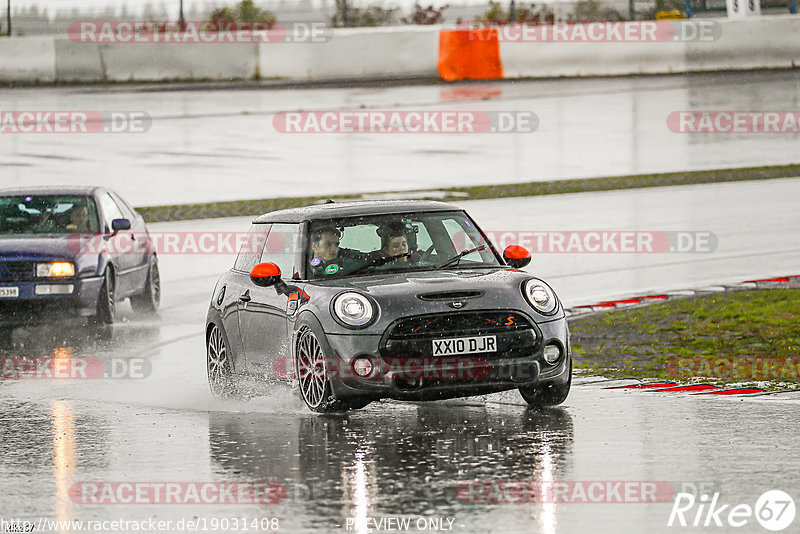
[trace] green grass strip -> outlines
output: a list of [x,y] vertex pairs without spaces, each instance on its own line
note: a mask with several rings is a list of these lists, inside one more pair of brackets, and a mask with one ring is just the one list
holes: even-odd
[[734,291],[693,298],[682,298],[635,308],[610,311],[570,320],[575,368],[588,370],[610,377],[632,377],[684,381],[701,378],[720,383],[800,382],[800,288]]

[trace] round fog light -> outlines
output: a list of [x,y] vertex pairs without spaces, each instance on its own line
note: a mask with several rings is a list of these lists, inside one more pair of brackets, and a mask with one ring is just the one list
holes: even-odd
[[372,371],[373,367],[372,362],[366,356],[361,358],[357,358],[353,363],[353,368],[356,375],[360,377],[365,377],[369,375]]
[[544,360],[549,364],[554,364],[560,359],[561,355],[561,350],[559,346],[555,345],[547,345],[544,350]]

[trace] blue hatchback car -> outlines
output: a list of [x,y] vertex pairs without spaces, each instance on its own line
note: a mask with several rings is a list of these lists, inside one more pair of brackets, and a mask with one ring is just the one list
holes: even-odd
[[0,342],[9,340],[12,327],[24,324],[47,322],[73,317],[86,317],[98,324],[114,323],[116,303],[128,297],[135,311],[155,313],[160,303],[160,281],[157,258],[143,218],[126,202],[112,191],[98,187],[51,187],[51,188],[0,189]]

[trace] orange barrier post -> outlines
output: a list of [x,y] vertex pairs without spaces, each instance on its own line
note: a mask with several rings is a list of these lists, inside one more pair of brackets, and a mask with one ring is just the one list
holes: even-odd
[[496,28],[477,28],[471,29],[440,32],[439,52],[437,68],[442,79],[446,81],[499,79],[503,77],[503,71],[500,57],[498,33]]

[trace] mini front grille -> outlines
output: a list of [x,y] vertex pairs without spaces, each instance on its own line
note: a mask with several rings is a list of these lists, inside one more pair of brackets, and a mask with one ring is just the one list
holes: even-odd
[[400,320],[393,325],[383,340],[380,351],[382,357],[386,362],[405,361],[409,358],[435,357],[433,347],[436,340],[481,336],[492,336],[496,338],[495,350],[475,354],[476,357],[489,361],[506,358],[529,357],[537,352],[540,336],[537,328],[526,318],[515,311],[483,311],[457,312],[413,317]]
[[34,278],[34,263],[27,261],[12,261],[8,262],[0,262],[0,282],[14,282],[28,280]]
[[509,332],[533,328],[528,320],[517,312],[509,311],[470,311],[413,317],[401,320],[391,327],[388,339],[401,339],[425,337],[439,337],[451,335],[478,335]]
[[418,298],[429,301],[444,300],[458,300],[476,298],[483,296],[484,292],[482,291],[447,291],[445,292],[427,293],[418,295]]

